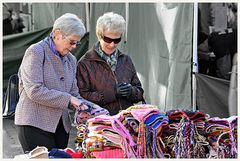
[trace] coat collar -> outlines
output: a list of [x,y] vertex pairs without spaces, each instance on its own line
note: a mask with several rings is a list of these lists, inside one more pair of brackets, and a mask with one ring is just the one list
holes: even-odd
[[[86,52],[86,54],[81,58],[83,59],[87,59],[91,60],[102,61],[101,57],[97,54],[97,52],[95,48],[95,43],[92,48]],[[121,51],[118,50],[118,56],[120,57],[124,55]]]
[[43,41],[40,41],[40,45],[44,47],[45,54],[47,54],[54,59],[58,59],[62,61],[63,62],[69,61],[68,60],[68,55],[71,54],[70,52],[66,55],[65,56],[60,58],[60,56],[55,54],[51,49],[49,45],[46,40],[45,38]]

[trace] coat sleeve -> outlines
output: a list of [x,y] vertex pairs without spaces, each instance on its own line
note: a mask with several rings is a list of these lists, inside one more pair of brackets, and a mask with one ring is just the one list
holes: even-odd
[[133,87],[132,93],[128,98],[131,102],[136,103],[137,103],[143,100],[143,95],[144,91],[142,87],[141,83],[137,75],[137,73],[134,65],[130,57],[129,56],[129,60],[132,71],[132,75],[131,84]]
[[112,102],[116,100],[115,93],[114,89],[106,89],[97,91],[93,91],[91,85],[90,71],[88,71],[84,61],[82,60],[81,59],[78,63],[77,68],[77,85],[79,89],[80,95],[87,100],[97,104],[100,106],[104,107],[105,104]]

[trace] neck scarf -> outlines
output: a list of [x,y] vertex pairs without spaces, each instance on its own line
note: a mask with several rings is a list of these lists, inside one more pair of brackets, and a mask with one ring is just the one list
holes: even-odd
[[50,49],[56,56],[60,57],[61,61],[63,61],[63,56],[61,56],[59,52],[56,50],[56,46],[53,40],[53,36],[51,33],[49,36],[44,39],[44,41],[48,44]]
[[109,64],[112,70],[113,71],[117,70],[116,69],[118,56],[118,49],[117,49],[109,56],[101,49],[100,44],[98,41],[95,46],[95,48],[97,52],[98,55],[105,61]]

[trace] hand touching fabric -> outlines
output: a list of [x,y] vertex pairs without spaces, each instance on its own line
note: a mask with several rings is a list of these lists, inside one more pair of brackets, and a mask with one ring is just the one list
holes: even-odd
[[70,103],[76,110],[81,103],[80,99],[79,99],[75,97],[71,96]]
[[74,118],[75,121],[74,121],[76,125],[83,124],[87,122],[87,120],[93,117],[100,115],[109,115],[108,109],[107,111],[106,109],[101,107],[96,104],[92,103],[88,101],[85,101],[81,103],[76,109],[75,115]]

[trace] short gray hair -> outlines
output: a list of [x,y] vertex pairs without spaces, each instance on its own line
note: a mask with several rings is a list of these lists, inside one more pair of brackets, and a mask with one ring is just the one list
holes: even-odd
[[114,33],[118,33],[122,34],[126,32],[126,22],[124,18],[120,15],[116,13],[112,12],[107,12],[98,18],[96,26],[96,34],[99,40],[103,35],[103,34],[105,31]]
[[55,20],[54,25],[53,23],[53,28],[52,32],[53,32],[58,29],[66,36],[75,35],[82,37],[83,37],[86,31],[85,27],[82,21],[77,15],[70,13],[66,13],[64,14]]

